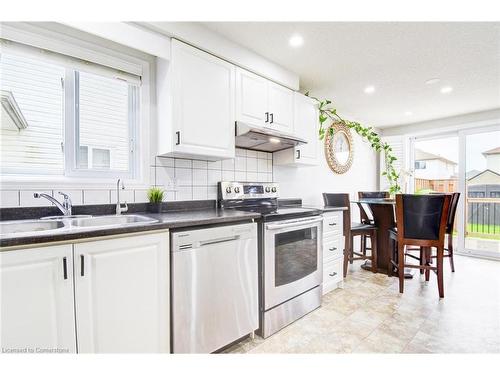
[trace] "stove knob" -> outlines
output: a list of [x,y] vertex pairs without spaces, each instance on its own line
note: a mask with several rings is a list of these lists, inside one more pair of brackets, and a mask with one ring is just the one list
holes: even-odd
[[240,192],[240,188],[239,187],[235,187],[234,191],[236,192],[234,193],[239,193]]
[[231,187],[228,186],[226,189],[226,193],[231,193]]
[[269,193],[271,190],[271,188],[270,187],[266,187],[265,190],[265,192]]
[[273,194],[274,193],[277,191],[276,187],[273,187],[272,190]]

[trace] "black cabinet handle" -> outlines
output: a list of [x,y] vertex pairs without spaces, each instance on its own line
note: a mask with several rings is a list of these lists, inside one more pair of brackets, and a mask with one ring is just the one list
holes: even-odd
[[265,122],[267,122],[265,123],[269,122],[269,112],[265,112],[266,118]]
[[270,114],[270,123],[271,125],[274,121],[273,116],[275,114],[271,113]]
[[334,272],[332,273],[330,273],[329,276],[333,277],[334,276],[338,273]]
[[176,145],[180,145],[180,131],[176,131],[177,141],[176,140]]
[[301,154],[300,150],[296,150],[297,152],[297,159],[300,159],[301,155]]
[[84,274],[84,255],[80,255],[80,267],[81,275],[83,278]]
[[329,248],[329,251],[334,251],[338,249],[335,247],[331,247],[333,248]]
[[333,226],[337,225],[337,223],[329,223],[329,226]]
[[65,280],[68,279],[67,270],[67,258],[65,257],[63,257],[63,276]]

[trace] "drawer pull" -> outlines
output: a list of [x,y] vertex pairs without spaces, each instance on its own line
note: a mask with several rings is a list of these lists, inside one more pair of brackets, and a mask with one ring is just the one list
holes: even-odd
[[329,251],[334,251],[338,249],[335,247],[331,247],[333,248],[329,248]]
[[333,277],[337,275],[337,272],[332,272],[334,273],[330,273],[329,276]]
[[337,223],[329,223],[329,226],[333,226],[337,225]]

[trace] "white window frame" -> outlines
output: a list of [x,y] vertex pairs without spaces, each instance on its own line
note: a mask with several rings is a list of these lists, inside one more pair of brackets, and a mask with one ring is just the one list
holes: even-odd
[[[80,39],[73,36],[64,35],[61,39],[61,32],[27,23],[17,23],[15,24],[3,25],[2,34],[3,41],[19,43],[45,50],[50,57],[50,52],[61,53],[79,58],[105,66],[114,66],[125,72],[136,74],[140,73],[142,80],[136,100],[140,102],[140,111],[137,115],[136,135],[133,150],[136,155],[134,161],[135,175],[127,179],[127,188],[144,189],[149,187],[151,157],[152,107],[151,101],[155,90],[154,78],[155,64],[155,58],[124,46],[116,45],[111,49],[99,39],[86,35]],[[98,176],[86,175],[75,176],[59,175],[36,175],[35,174],[10,174],[0,175],[1,190],[46,189],[81,188],[90,188],[97,189],[104,188],[109,189],[116,181],[115,177],[102,175]]]
[[[129,133],[129,171],[91,169],[90,163],[88,169],[78,168],[79,143],[79,116],[76,112],[79,100],[79,70],[73,69],[66,69],[66,75],[64,81],[64,96],[65,100],[64,121],[65,133],[64,142],[64,163],[65,161],[64,175],[68,177],[101,178],[113,178],[134,179],[137,172],[138,166],[136,154],[134,149],[137,142],[139,122],[140,100],[136,97],[140,95],[140,86],[133,87],[129,85],[128,121]],[[91,158],[90,153],[93,147],[88,147],[89,159]]]

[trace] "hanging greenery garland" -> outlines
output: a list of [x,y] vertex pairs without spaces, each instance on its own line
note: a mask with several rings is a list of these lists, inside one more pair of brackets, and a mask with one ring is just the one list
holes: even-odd
[[372,127],[366,127],[357,122],[346,120],[339,115],[333,105],[331,100],[326,99],[322,100],[312,96],[311,97],[308,91],[305,95],[310,97],[318,103],[319,117],[320,126],[319,131],[319,137],[322,141],[325,137],[327,129],[332,136],[334,131],[333,127],[329,126],[325,128],[324,123],[329,119],[333,122],[339,122],[352,129],[359,135],[370,142],[371,146],[375,151],[384,153],[385,167],[385,171],[381,174],[386,177],[390,185],[389,192],[391,194],[401,193],[401,187],[399,183],[400,174],[396,170],[393,163],[398,159],[392,154],[392,149],[388,143],[382,142],[379,135],[375,132],[374,132]]

